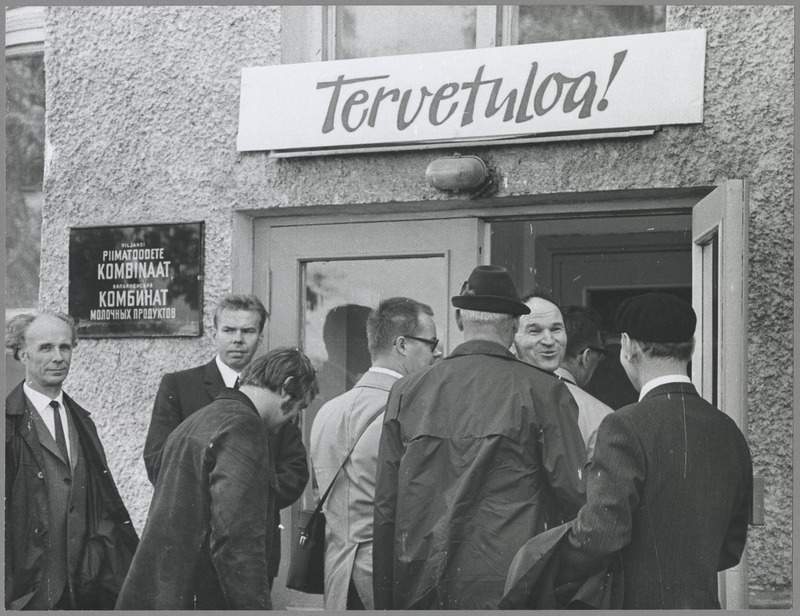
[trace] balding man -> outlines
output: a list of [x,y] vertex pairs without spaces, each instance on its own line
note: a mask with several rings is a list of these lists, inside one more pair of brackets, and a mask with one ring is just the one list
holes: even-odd
[[[530,308],[530,313],[521,317],[519,325],[514,341],[515,352],[519,358],[566,381],[579,409],[577,420],[587,453],[587,460],[591,460],[598,429],[602,419],[613,410],[582,389],[581,385],[571,373],[567,374],[560,370],[571,346],[578,354],[588,355],[589,344],[581,341],[576,327],[568,328],[559,306],[546,294],[536,292],[525,296],[522,301]],[[570,362],[571,367],[583,377],[584,371]],[[602,348],[595,343],[593,353]],[[574,326],[574,319],[570,319],[570,325]],[[596,368],[596,362],[592,369]]]
[[89,609],[112,609],[138,543],[138,538],[110,473],[103,448],[90,414],[63,392],[62,385],[68,374],[76,338],[76,328],[71,318],[60,313],[18,314],[6,326],[6,347],[25,367],[25,380],[10,392],[6,400],[5,607],[10,610]]

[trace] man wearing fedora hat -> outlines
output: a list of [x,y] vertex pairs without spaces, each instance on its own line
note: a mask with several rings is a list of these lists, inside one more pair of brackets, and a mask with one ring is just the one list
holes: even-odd
[[[452,301],[458,326],[466,340],[445,359],[397,382],[389,394],[379,450],[375,500],[373,563],[375,605],[376,609],[496,609],[504,589],[506,572],[520,544],[549,527],[562,522],[562,515],[572,517],[584,501],[583,466],[586,454],[577,425],[577,407],[565,383],[514,357],[509,351],[521,315],[530,311],[521,301],[507,271],[500,266],[478,266]],[[554,509],[562,514],[552,519]]]
[[613,553],[619,554],[624,572],[623,609],[686,609],[719,608],[717,572],[738,564],[745,545],[752,493],[752,466],[748,443],[733,420],[700,397],[686,373],[693,350],[696,316],[690,304],[670,294],[650,293],[625,300],[615,314],[616,327],[621,333],[621,363],[640,396],[639,401],[605,417],[598,432],[593,462],[587,475],[587,502],[572,524],[561,554],[561,579],[578,579],[601,567]]

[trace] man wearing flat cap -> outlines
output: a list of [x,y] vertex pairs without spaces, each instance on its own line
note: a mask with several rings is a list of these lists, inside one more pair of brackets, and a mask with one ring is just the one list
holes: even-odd
[[585,450],[577,425],[577,405],[563,381],[515,358],[509,350],[517,330],[519,316],[530,311],[520,300],[509,274],[503,267],[481,266],[474,270],[458,295],[452,298],[457,324],[466,339],[445,359],[397,382],[389,394],[379,449],[375,500],[373,562],[373,583],[376,609],[494,609],[502,597],[507,569],[520,544],[561,521],[547,518],[554,509],[566,510],[571,519],[585,500],[583,473]]
[[599,427],[594,458],[587,474],[587,502],[571,525],[561,556],[561,581],[578,579],[601,567],[612,554],[619,553],[624,573],[623,609],[689,609],[719,608],[717,572],[738,564],[745,545],[752,493],[752,462],[745,438],[733,420],[700,397],[686,373],[693,352],[696,317],[690,304],[670,294],[654,293],[629,298],[619,306],[614,320],[621,335],[621,362],[634,387],[640,392],[639,401],[608,415]]

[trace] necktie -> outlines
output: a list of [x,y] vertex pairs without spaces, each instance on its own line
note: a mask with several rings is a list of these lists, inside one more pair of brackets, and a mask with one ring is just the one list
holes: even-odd
[[58,401],[53,400],[48,404],[53,408],[54,412],[55,438],[57,444],[65,460],[69,463],[69,458],[65,435],[60,415],[60,406]]
[[239,383],[239,378],[237,375],[233,388],[236,390],[240,389],[239,388],[240,382]]

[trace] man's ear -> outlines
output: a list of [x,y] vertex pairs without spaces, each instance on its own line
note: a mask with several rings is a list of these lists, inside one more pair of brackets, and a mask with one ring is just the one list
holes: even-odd
[[462,319],[460,309],[457,308],[455,311],[455,318],[458,329],[463,332],[464,328]]
[[622,332],[620,339],[621,351],[626,360],[630,362],[631,356],[631,340],[627,333]]
[[408,351],[407,342],[404,336],[400,336],[395,340],[395,345],[397,352],[404,356],[407,355]]
[[279,393],[281,397],[291,397],[291,395],[288,391],[288,387],[295,377],[289,375],[285,380],[281,386]]

